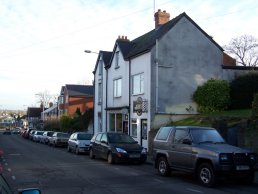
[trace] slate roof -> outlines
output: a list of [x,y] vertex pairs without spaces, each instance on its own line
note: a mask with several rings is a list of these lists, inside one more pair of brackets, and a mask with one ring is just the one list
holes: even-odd
[[128,41],[117,39],[115,45],[113,49],[112,56],[108,65],[105,66],[105,68],[109,68],[111,65],[112,60],[115,54],[116,49],[118,45],[120,49],[125,60],[130,60],[128,59],[150,51],[156,43],[156,40],[161,38],[172,28],[184,17],[189,21],[197,28],[214,44],[223,52],[224,51],[222,47],[214,41],[212,37],[210,36],[195,23],[185,12],[184,12],[179,15],[168,22],[162,25],[156,29],[154,29],[139,37],[131,41]]
[[117,39],[115,45],[113,49],[112,56],[111,56],[109,64],[105,67],[106,69],[110,67],[114,57],[117,46],[119,47],[125,61],[126,59],[127,61],[127,56],[131,49],[133,45],[129,40],[125,40]]
[[94,94],[94,90],[93,86],[89,85],[78,85],[66,84],[65,86],[67,90],[69,96],[92,96]]
[[111,58],[112,56],[112,52],[108,51],[100,51],[97,59],[93,73],[94,75],[95,73],[96,72],[99,60],[99,59],[101,55],[102,53],[102,56],[104,64],[105,69],[107,65],[108,67]]
[[221,50],[223,51],[222,47],[219,46],[211,37],[194,22],[184,11],[183,13],[174,18],[168,22],[162,25],[158,28],[151,31],[131,41],[131,49],[126,58],[130,58],[145,52],[148,52],[156,43],[156,39],[160,39],[165,34],[172,28],[176,25],[181,18],[185,17],[194,25],[211,41]]

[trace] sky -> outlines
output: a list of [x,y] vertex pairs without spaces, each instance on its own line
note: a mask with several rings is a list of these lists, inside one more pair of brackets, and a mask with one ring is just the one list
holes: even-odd
[[38,99],[36,94],[45,92],[56,97],[60,93],[61,87],[67,84],[92,84],[94,68],[98,54],[83,52],[87,49],[97,53],[101,50],[111,51],[118,36],[123,35],[132,40],[146,33],[154,28],[154,10],[165,10],[170,13],[170,20],[184,12],[189,16],[222,47],[228,44],[231,39],[246,34],[258,38],[258,0],[252,0],[148,0],[36,0],[0,0],[0,110],[10,109],[15,110],[24,110],[32,106],[39,106]]

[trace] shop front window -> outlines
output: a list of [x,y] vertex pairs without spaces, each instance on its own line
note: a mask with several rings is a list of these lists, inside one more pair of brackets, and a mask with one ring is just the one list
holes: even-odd
[[132,119],[132,137],[133,137],[137,138],[137,119]]
[[120,113],[112,113],[114,114],[110,114],[109,125],[109,131],[122,132],[122,114]]
[[110,114],[110,118],[109,127],[109,131],[115,131],[115,114]]
[[116,132],[122,132],[122,114],[116,114]]

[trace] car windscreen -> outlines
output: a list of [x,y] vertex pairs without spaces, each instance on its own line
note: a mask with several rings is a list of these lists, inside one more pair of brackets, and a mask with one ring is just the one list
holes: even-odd
[[115,134],[108,134],[107,137],[108,135],[108,139],[109,143],[136,143],[136,142],[132,137],[125,134],[113,133]]
[[37,135],[43,135],[44,132],[37,132]]
[[93,136],[92,134],[78,134],[77,137],[78,140],[91,140]]
[[65,138],[69,138],[70,135],[66,133],[57,133],[57,137]]
[[226,142],[224,140],[218,132],[218,131],[214,129],[201,128],[197,129],[195,128],[190,130],[193,140],[194,143],[222,143]]
[[54,133],[55,132],[47,132],[47,136],[52,137]]

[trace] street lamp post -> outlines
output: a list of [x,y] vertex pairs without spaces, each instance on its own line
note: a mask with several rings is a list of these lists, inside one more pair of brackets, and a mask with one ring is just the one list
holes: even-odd
[[88,50],[83,51],[86,53],[92,53],[99,54],[99,53],[94,51]]

